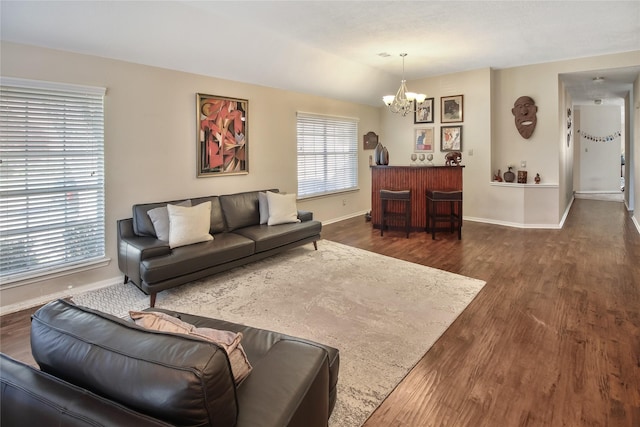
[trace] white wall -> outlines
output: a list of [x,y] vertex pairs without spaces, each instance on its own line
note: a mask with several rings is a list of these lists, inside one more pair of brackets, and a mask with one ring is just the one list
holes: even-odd
[[[110,266],[0,290],[0,303],[2,307],[66,290],[70,286],[77,288],[88,284],[118,281],[122,278],[117,265],[116,244],[116,219],[130,217],[132,204],[270,188],[277,188],[289,192],[296,192],[296,111],[303,111],[359,118],[359,134],[363,135],[370,131],[380,133],[380,109],[362,105],[231,81],[95,57],[2,42],[1,76],[106,87],[105,116],[106,255],[111,259]],[[196,178],[196,96],[197,92],[249,99],[248,127],[249,175]],[[362,214],[370,209],[370,173],[367,159],[371,151],[363,151],[360,136],[359,191],[301,202],[298,207],[313,211],[316,219],[323,221]]]
[[[620,192],[621,148],[623,136],[615,137],[612,141],[600,142],[592,140],[588,136],[603,137],[620,132],[624,135],[622,119],[622,111],[620,106],[592,105],[576,106],[577,116],[575,137],[576,157],[579,168],[574,178],[575,192]],[[579,129],[582,134],[577,134]]]

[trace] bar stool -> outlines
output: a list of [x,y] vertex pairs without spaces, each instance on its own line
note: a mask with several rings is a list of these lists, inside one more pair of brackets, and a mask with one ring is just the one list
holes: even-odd
[[[404,218],[404,222],[407,238],[409,237],[411,222],[411,190],[392,190],[380,189],[380,196],[382,209],[382,213],[381,236],[383,236],[386,220],[396,218]],[[404,208],[403,212],[391,210],[388,210],[388,201],[394,201],[401,202]]]
[[[427,204],[427,232],[431,231],[432,236],[432,240],[435,240],[436,226],[438,222],[448,222],[450,227],[450,232],[454,232],[454,226],[458,231],[458,239],[461,240],[462,221],[463,195],[462,191],[432,190],[426,190]],[[442,208],[438,213],[438,204],[449,202],[449,210],[445,212]]]

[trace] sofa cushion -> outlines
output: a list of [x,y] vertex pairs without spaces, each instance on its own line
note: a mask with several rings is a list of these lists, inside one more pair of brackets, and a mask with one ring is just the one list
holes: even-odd
[[[329,414],[333,410],[337,397],[337,387],[340,365],[339,350],[330,346],[268,330],[222,320],[154,308],[150,310],[165,312],[199,328],[213,328],[241,333],[243,334],[243,347],[254,368],[251,374],[238,388],[238,394],[239,404],[242,409],[240,416],[241,421],[261,413],[258,408],[253,407],[253,412],[246,410],[248,405],[259,405],[266,418],[274,417],[277,413],[272,406],[270,412],[268,406],[273,400],[260,399],[256,401],[251,398],[250,394],[256,391],[253,387],[258,383],[264,381],[262,375],[273,374],[280,370],[286,370],[290,373],[295,372],[293,365],[300,362],[300,347],[293,349],[296,343],[321,349],[328,361],[329,373],[328,387],[329,391]],[[304,370],[313,368],[308,359],[306,365],[297,367],[302,377]],[[245,425],[269,425],[266,421],[262,424],[256,421],[252,424],[251,422],[241,423]],[[275,386],[285,387],[280,384],[269,381]],[[284,423],[272,423],[276,425],[288,425]],[[290,366],[283,362],[291,362]],[[327,387],[323,389],[326,394]],[[260,405],[260,402],[267,406]]]
[[132,210],[133,227],[135,235],[140,236],[157,237],[153,223],[148,215],[148,211],[159,207],[166,207],[167,204],[177,204],[186,202],[189,199],[182,199],[184,200],[179,200],[151,203],[133,205]]
[[0,420],[4,426],[49,426],[56,425],[68,427],[87,427],[106,426],[111,427],[130,426],[143,427],[162,426],[169,427],[170,425],[154,418],[134,411],[124,406],[109,400],[6,356],[0,354],[0,378],[1,385]]
[[58,299],[46,305],[33,314],[31,328],[31,345],[34,358],[43,371],[140,412],[176,425],[221,426],[233,426],[237,423],[238,409],[235,385],[226,352],[215,344],[183,335],[163,333],[147,330],[127,321]]
[[257,225],[236,230],[234,233],[249,238],[255,242],[255,252],[257,253],[270,250],[300,240],[315,236],[319,237],[323,225],[318,221],[306,221],[298,223],[290,223],[271,226],[265,225]]
[[[149,210],[147,213],[153,224],[156,236],[160,240],[168,242],[169,240],[169,216],[167,206],[162,206]],[[177,203],[177,206],[182,206],[191,207],[191,200],[187,200],[183,202]]]
[[208,197],[192,198],[192,205],[197,205],[206,202],[211,202],[211,217],[210,234],[215,235],[215,234],[224,232],[226,229],[220,201],[218,196],[206,196]]
[[270,225],[274,225],[300,222],[297,216],[296,194],[282,194],[270,192],[267,192],[268,209],[269,213],[267,224]]
[[210,341],[221,347],[226,351],[229,358],[234,377],[235,383],[238,384],[248,376],[252,368],[241,345],[242,333],[238,333],[229,331],[224,331],[212,328],[198,328],[166,313],[153,311],[142,312],[136,311],[130,311],[129,314],[136,324],[145,328],[159,331],[185,334],[194,337]]
[[250,239],[235,233],[216,234],[214,240],[175,248],[168,254],[142,260],[140,264],[140,275],[142,280],[148,284],[152,284],[176,277],[178,277],[250,256],[255,252],[255,243]]
[[211,203],[207,202],[191,207],[186,207],[174,205],[167,205],[170,225],[169,230],[169,245],[172,249],[181,246],[213,240],[213,236],[209,235]]
[[220,201],[227,229],[227,231],[233,231],[239,228],[259,224],[260,217],[259,212],[258,192],[254,191],[220,196]]

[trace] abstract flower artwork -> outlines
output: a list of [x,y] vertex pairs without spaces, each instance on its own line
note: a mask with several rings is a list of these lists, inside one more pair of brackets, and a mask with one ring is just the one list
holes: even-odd
[[197,94],[198,140],[198,177],[207,176],[216,176],[226,174],[248,174],[247,132],[248,118],[248,100],[200,94]]

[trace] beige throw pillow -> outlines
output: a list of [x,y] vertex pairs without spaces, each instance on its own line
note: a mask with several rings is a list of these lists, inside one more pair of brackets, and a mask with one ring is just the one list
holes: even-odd
[[269,192],[267,192],[267,197],[269,213],[269,217],[267,223],[269,225],[275,225],[279,224],[300,222],[297,216],[296,194],[284,194]]
[[250,364],[240,342],[242,338],[242,333],[237,333],[229,331],[224,331],[211,328],[198,328],[190,324],[168,314],[160,312],[146,312],[130,311],[129,314],[136,324],[148,329],[164,332],[183,334],[206,340],[214,343],[223,348],[227,353],[236,385],[249,375],[252,369]]
[[167,205],[169,217],[169,245],[171,249],[181,246],[213,240],[213,237],[209,233],[211,219],[210,217],[211,207],[211,202],[210,201],[190,207],[184,207],[172,205]]

